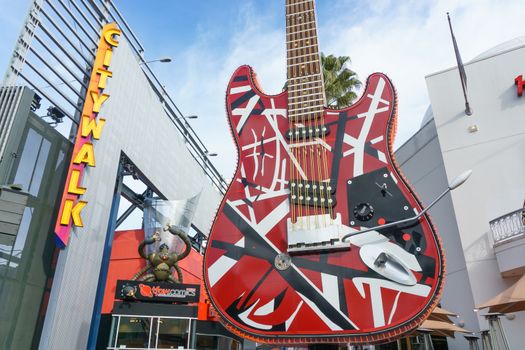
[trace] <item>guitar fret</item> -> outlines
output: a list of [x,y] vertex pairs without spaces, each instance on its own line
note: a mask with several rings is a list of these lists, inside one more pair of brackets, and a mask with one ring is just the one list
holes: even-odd
[[[289,89],[288,93],[289,92],[288,100],[295,100],[299,99],[310,98],[315,96],[319,96],[324,97],[324,93],[321,89],[321,91],[314,91],[310,93],[306,94],[294,94],[295,91],[290,91]],[[317,89],[319,88],[314,88]]]
[[[314,80],[306,80],[302,82],[289,82],[289,85],[292,86],[296,86],[308,84],[314,84],[321,83],[321,79],[317,78],[319,77],[314,77]],[[306,79],[306,77],[310,77],[313,75],[306,75],[302,77],[290,78],[293,79],[299,79],[301,78]],[[317,75],[316,73],[315,75]],[[290,80],[289,78],[288,80]]]
[[312,108],[316,108],[320,106],[321,106],[321,109],[310,111],[308,112],[313,112],[322,111],[323,109],[321,103],[320,105],[312,106],[308,107],[300,108],[289,109],[288,111],[289,113],[295,111],[308,110]]
[[315,44],[313,45],[312,45],[300,47],[289,49],[287,49],[287,51],[298,50],[304,49],[312,47],[316,47],[319,45]]
[[288,57],[287,56],[287,60],[291,60],[304,57],[308,56],[312,56],[313,55],[317,56],[320,54],[317,52],[312,52],[314,53],[310,53],[298,56]]
[[319,109],[311,111],[304,111],[295,113],[291,113],[290,109],[288,112],[288,117],[291,118],[295,118],[296,121],[300,121],[299,117],[304,117],[304,119],[310,119],[307,117],[312,116],[314,116],[319,113],[322,112],[324,112],[324,107],[319,108]]
[[[291,90],[293,87],[293,91],[302,91],[315,88],[322,88],[321,81],[319,80],[314,80],[316,81],[311,81],[302,83],[298,83],[294,84],[290,83],[287,85],[291,88],[288,89]],[[307,86],[304,86],[305,84],[311,84]],[[303,85],[303,86],[302,88],[301,85]]]
[[[307,103],[317,102],[320,101],[324,101],[324,98],[320,98],[318,99],[310,100],[300,101],[296,102],[288,103],[289,106],[294,105],[302,104]],[[309,106],[308,106],[306,107],[311,107]]]
[[315,24],[315,20],[313,21],[307,22],[293,25],[287,26],[286,25],[287,30],[289,28],[300,26],[301,26],[309,24]]
[[[314,31],[315,33],[315,28],[311,28],[309,29],[302,30],[300,31],[296,31],[292,33],[288,33],[285,35],[289,36],[287,35],[293,35],[298,34],[309,31]],[[290,42],[289,39],[288,42]]]
[[287,44],[288,43],[292,43],[298,41],[312,39],[317,39],[317,36],[315,35],[313,36],[311,36],[297,39],[293,40],[288,40]]
[[298,5],[306,3],[311,3],[311,0],[310,1],[306,0],[308,1],[304,1],[296,3],[287,4],[285,5],[286,7]]
[[312,63],[319,62],[318,58],[317,60],[301,62],[293,64],[289,64],[288,67],[291,67],[301,65],[306,65]]
[[285,16],[292,16],[299,15],[305,13],[313,13],[313,9],[309,9],[304,11],[294,13],[292,14],[288,14]]
[[[311,80],[295,83],[289,82],[289,86],[298,87],[302,85],[311,84],[315,84],[315,86],[312,86],[314,85],[304,87],[303,89],[313,88],[322,87],[322,85],[318,83],[322,83],[321,79],[318,79],[316,76],[315,80]],[[307,76],[294,78],[290,78],[293,79],[302,78],[306,79],[306,77],[311,77],[311,75]],[[300,90],[301,89],[297,89],[296,91]]]
[[[292,77],[294,78],[290,78],[289,80],[304,79],[306,78],[304,77]],[[317,74],[313,74],[309,75],[309,77],[313,77],[322,75],[319,73],[315,73]]]
[[[288,97],[288,100],[295,100],[295,99],[308,97],[320,95],[322,96],[322,92],[318,92],[314,93],[305,95],[291,96]],[[291,104],[290,102],[289,104]]]

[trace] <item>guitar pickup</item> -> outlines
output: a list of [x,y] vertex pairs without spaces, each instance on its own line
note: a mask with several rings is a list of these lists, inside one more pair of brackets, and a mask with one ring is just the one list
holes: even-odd
[[292,204],[307,206],[326,208],[330,208],[336,205],[335,189],[329,183],[312,181],[294,180],[290,180],[290,190],[289,199]]
[[327,135],[330,133],[330,129],[327,125],[323,125],[319,126],[310,125],[308,126],[298,126],[294,128],[288,130],[285,135],[288,140],[297,141],[316,138],[322,137]]

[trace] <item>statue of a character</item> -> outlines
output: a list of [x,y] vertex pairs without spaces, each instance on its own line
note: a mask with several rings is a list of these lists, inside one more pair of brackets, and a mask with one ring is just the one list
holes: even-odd
[[[176,262],[184,258],[190,253],[191,247],[191,243],[186,233],[174,226],[168,225],[163,229],[181,238],[185,245],[185,250],[180,254],[169,252],[169,248],[166,244],[162,244],[157,252],[154,252],[146,255],[145,250],[146,245],[152,244],[160,239],[159,233],[157,232],[150,238],[143,240],[138,247],[138,251],[141,257],[149,261],[147,265],[136,274],[131,280],[136,280],[150,282],[155,281],[160,282],[183,283],[182,271]],[[177,273],[177,280],[172,275],[172,267]]]

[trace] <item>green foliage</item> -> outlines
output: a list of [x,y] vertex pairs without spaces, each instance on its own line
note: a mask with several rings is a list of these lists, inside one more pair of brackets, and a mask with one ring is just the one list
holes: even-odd
[[328,107],[336,109],[341,109],[351,105],[353,101],[357,98],[356,90],[361,87],[361,82],[358,78],[355,72],[346,67],[346,64],[351,62],[349,56],[341,56],[337,57],[333,55],[326,56],[321,52],[321,62],[323,70],[324,81],[326,97]]
[[[350,63],[350,57],[346,56],[341,56],[337,57],[333,55],[326,56],[321,52],[321,63],[323,71],[325,93],[328,107],[334,109],[342,109],[351,105],[357,97],[356,91],[360,88],[362,84],[355,72],[346,67],[346,63]],[[284,91],[289,86],[287,81],[283,88]]]

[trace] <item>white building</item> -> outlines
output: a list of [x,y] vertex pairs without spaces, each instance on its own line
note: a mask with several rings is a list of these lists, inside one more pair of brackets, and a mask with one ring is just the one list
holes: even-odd
[[[426,78],[431,105],[423,121],[421,129],[396,152],[397,158],[409,180],[427,204],[446,188],[448,182],[467,169],[473,169],[472,177],[462,186],[443,199],[431,212],[444,244],[446,254],[447,270],[444,293],[441,302],[443,307],[460,314],[459,324],[472,331],[487,329],[488,325],[483,315],[489,309],[473,312],[474,308],[506,289],[525,273],[525,234],[520,212],[507,218],[514,219],[515,229],[493,233],[489,223],[502,216],[522,208],[525,197],[525,95],[519,97],[515,78],[525,74],[525,36],[500,45],[480,55],[464,66],[468,81],[468,98],[473,112],[471,116],[465,115],[465,103],[457,67],[431,74]],[[521,349],[525,327],[525,311],[501,318],[511,349]],[[469,346],[460,334],[455,340],[449,340],[449,349],[464,349]]]

